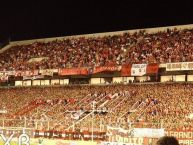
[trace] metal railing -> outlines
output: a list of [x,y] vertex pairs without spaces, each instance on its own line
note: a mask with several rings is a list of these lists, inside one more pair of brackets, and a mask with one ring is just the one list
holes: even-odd
[[[135,122],[130,124],[129,122],[121,122],[123,123],[118,122],[115,124],[113,124],[101,118],[99,119],[94,118],[96,124],[95,124],[94,128],[99,130],[100,127],[100,131],[106,131],[106,126],[121,127],[127,129],[131,128],[129,127],[136,128],[162,128],[174,130],[177,129],[191,129],[193,130],[192,122],[184,122],[172,123],[159,122],[155,123],[147,122]],[[46,120],[38,119],[40,120],[34,119],[34,120],[26,118],[20,119],[11,119],[1,118],[0,121],[0,128],[21,128],[30,129],[49,130],[54,126],[54,122],[58,122],[55,120]],[[90,130],[92,129],[92,125],[90,125],[90,124],[92,120],[91,114],[92,116],[93,112],[90,112],[88,115],[84,116],[84,117],[67,128],[68,129],[72,128],[73,126],[73,129],[76,129],[76,124],[77,124],[81,123],[82,125],[78,127],[79,129],[84,130]],[[90,123],[83,123],[83,124],[80,122],[84,120],[90,116]]]

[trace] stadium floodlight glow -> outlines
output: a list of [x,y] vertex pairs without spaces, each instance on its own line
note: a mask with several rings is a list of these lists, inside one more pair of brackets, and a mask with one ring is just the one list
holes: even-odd
[[[30,137],[26,134],[24,133],[20,135],[18,139],[18,145],[30,145],[29,140],[30,142]],[[5,134],[0,134],[1,137],[4,142],[4,144],[2,145],[11,145],[11,142],[15,134],[13,132],[10,137],[9,135],[9,138],[7,138],[3,135]]]

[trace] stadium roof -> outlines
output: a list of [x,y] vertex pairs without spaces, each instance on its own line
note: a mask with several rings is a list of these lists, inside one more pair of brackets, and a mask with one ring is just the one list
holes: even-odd
[[20,40],[64,36],[80,34],[93,33],[115,31],[143,28],[152,27],[168,26],[188,24],[193,24],[193,11],[192,6],[189,1],[180,2],[165,2],[153,1],[155,2],[147,1],[125,0],[118,1],[96,0],[90,0],[84,1],[72,0],[60,2],[58,1],[48,1],[33,0],[24,2],[18,1],[9,1],[12,3],[6,4],[1,4],[0,15],[1,22],[0,25],[0,37],[11,37],[12,40]]

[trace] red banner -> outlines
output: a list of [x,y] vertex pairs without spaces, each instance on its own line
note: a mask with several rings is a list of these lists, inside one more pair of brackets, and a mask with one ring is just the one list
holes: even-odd
[[148,74],[153,74],[157,73],[159,68],[159,64],[148,64],[146,72]]
[[71,69],[59,69],[59,75],[64,75],[62,76],[67,75],[88,75],[88,69],[86,68],[73,68]]
[[111,72],[120,71],[121,70],[121,66],[103,66],[99,67],[96,67],[94,68],[92,73],[94,73],[92,74],[108,71],[106,72]]
[[121,76],[131,76],[131,69],[132,65],[130,64],[126,64],[122,66],[121,72]]

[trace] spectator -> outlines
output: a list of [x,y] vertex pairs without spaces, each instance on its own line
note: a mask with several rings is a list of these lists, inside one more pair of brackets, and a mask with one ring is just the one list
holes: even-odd
[[179,144],[178,140],[174,137],[170,136],[163,136],[165,137],[161,137],[157,142],[156,145],[179,145]]

